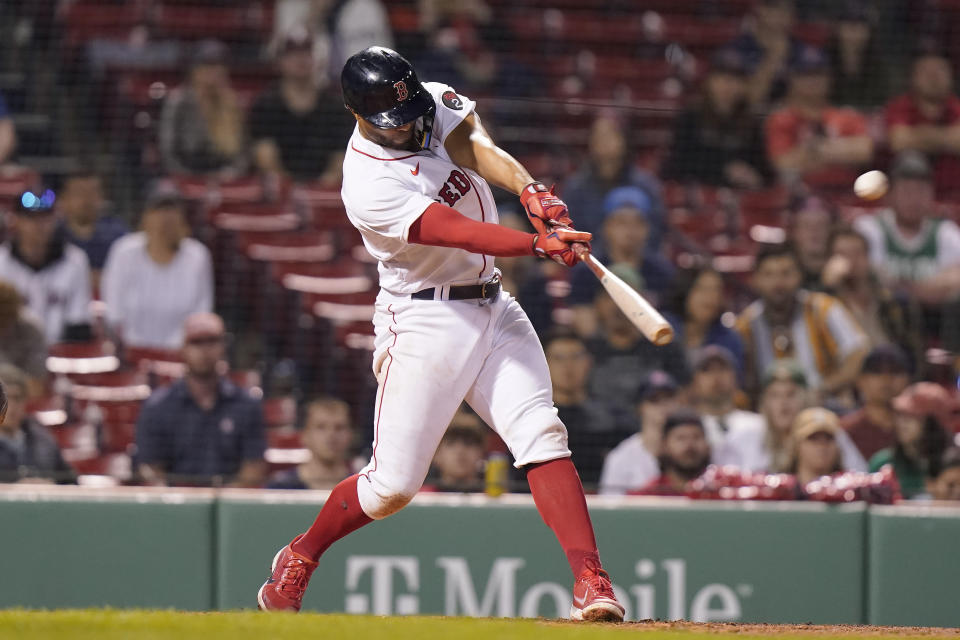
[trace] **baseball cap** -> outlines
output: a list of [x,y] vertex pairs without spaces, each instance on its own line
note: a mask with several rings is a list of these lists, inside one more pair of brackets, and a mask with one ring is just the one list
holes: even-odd
[[144,208],[149,210],[150,209],[178,206],[183,203],[183,196],[176,184],[169,180],[159,180],[153,184],[148,193],[145,203]]
[[886,373],[901,374],[909,373],[910,367],[909,361],[901,349],[895,345],[887,344],[883,344],[873,348],[865,358],[862,365],[861,374],[882,374]]
[[736,363],[735,358],[729,349],[720,345],[715,344],[711,344],[698,349],[693,357],[693,369],[698,372],[715,362],[721,362],[731,368],[736,368]]
[[891,175],[893,179],[901,179],[932,180],[933,174],[932,166],[924,154],[918,151],[912,150],[908,150],[900,153],[895,159],[892,166]]
[[705,431],[703,423],[698,413],[690,409],[679,409],[672,412],[666,417],[663,428],[663,438],[674,428],[685,425],[694,425]]
[[46,189],[42,191],[37,191],[29,190],[22,192],[17,200],[14,210],[17,215],[34,216],[47,215],[53,213],[53,206],[56,200],[56,195],[54,191],[50,189]]
[[293,27],[284,34],[279,47],[279,52],[281,55],[292,51],[308,51],[312,50],[314,44],[314,40],[310,31],[301,25],[298,25]]
[[782,381],[791,382],[805,388],[809,387],[805,373],[800,365],[796,360],[790,359],[781,359],[773,362],[767,367],[762,376],[761,385],[764,389],[774,382]]
[[611,190],[607,195],[604,201],[604,209],[605,215],[609,215],[615,211],[626,210],[637,212],[644,220],[649,221],[649,213],[652,208],[652,201],[648,193],[639,187],[633,186],[624,186]]
[[642,402],[647,400],[659,393],[668,393],[672,394],[677,392],[679,387],[675,379],[668,373],[662,370],[653,370],[640,385],[636,397],[638,402]]
[[810,46],[806,46],[802,50],[794,59],[790,67],[790,73],[796,75],[825,73],[829,71],[829,60],[822,50],[818,48]]
[[801,411],[796,417],[792,426],[792,435],[798,441],[804,440],[817,433],[824,432],[835,436],[839,433],[840,427],[839,420],[836,414],[830,410],[819,407],[813,407]]
[[185,343],[206,338],[220,338],[224,336],[225,330],[223,322],[219,315],[209,312],[199,312],[189,315],[183,324],[183,339]]

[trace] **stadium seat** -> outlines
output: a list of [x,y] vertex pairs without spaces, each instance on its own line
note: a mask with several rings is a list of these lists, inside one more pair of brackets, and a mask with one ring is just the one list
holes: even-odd
[[258,42],[268,39],[273,20],[273,3],[252,1],[233,3],[226,6],[189,6],[168,2],[159,2],[152,13],[153,25],[159,32],[169,38],[192,40],[212,38],[228,41],[248,40]]
[[322,231],[303,231],[291,232],[282,231],[273,233],[253,232],[241,232],[237,234],[237,244],[249,259],[259,262],[327,262],[335,256],[335,250],[330,233]]
[[120,366],[120,361],[116,354],[116,349],[112,342],[102,340],[82,343],[59,343],[50,346],[46,363],[47,370],[53,374],[62,374],[71,377],[75,377],[116,371]]
[[268,428],[285,427],[293,427],[297,421],[297,406],[296,399],[291,396],[278,396],[263,399],[264,422]]

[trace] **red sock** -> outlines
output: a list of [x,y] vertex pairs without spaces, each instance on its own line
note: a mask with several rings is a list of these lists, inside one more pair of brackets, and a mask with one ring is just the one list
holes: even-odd
[[357,491],[358,475],[352,475],[335,486],[310,529],[292,545],[292,549],[297,553],[316,560],[336,541],[372,521],[363,511],[359,503]]
[[529,465],[527,472],[527,478],[534,501],[543,520],[554,532],[566,555],[575,577],[579,576],[586,568],[597,569],[601,568],[596,542],[580,479],[570,457]]

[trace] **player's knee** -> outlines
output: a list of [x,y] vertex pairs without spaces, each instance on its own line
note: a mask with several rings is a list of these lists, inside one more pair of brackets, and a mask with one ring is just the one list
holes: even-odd
[[376,502],[370,507],[373,513],[367,512],[367,515],[374,519],[381,519],[391,515],[403,509],[412,499],[415,493],[397,493],[378,494]]
[[371,473],[368,484],[358,488],[358,495],[364,512],[373,519],[382,519],[403,509],[412,499],[419,489],[419,485],[408,479],[400,478],[385,479]]

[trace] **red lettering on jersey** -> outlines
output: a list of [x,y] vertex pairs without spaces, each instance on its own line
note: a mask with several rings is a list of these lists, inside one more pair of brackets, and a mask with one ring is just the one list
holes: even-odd
[[470,191],[471,187],[471,183],[467,177],[459,170],[453,170],[440,191],[439,195],[447,205],[453,207],[456,202]]
[[401,80],[397,82],[393,85],[396,91],[397,91],[398,101],[404,101],[408,96],[408,90],[405,82]]

